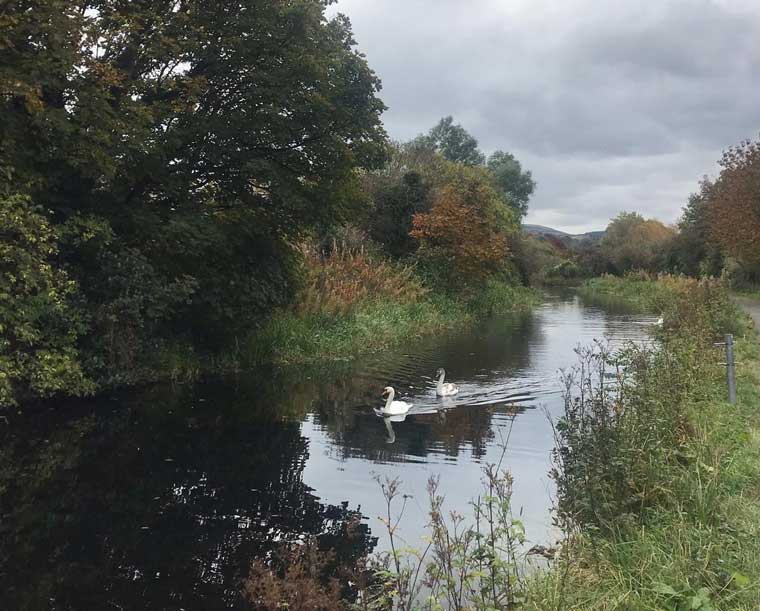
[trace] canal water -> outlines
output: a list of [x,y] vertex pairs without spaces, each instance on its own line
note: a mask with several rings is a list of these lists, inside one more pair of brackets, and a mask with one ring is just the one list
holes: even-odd
[[[159,385],[110,397],[54,405],[41,412],[23,412],[0,424],[0,603],[2,609],[34,610],[113,609],[207,610],[241,608],[240,583],[254,558],[264,557],[280,542],[315,535],[347,557],[386,550],[388,542],[379,517],[385,513],[384,501],[376,478],[400,478],[402,491],[410,496],[398,532],[409,546],[421,546],[426,520],[426,480],[438,475],[446,507],[467,514],[469,502],[480,494],[483,465],[500,460],[504,440],[509,439],[503,463],[514,476],[513,509],[523,518],[530,543],[551,543],[557,536],[552,526],[553,487],[549,476],[553,439],[549,418],[562,414],[560,371],[573,367],[576,347],[600,340],[616,344],[647,341],[655,318],[585,304],[571,293],[551,295],[533,311],[492,319],[468,330],[410,342],[397,351],[322,367],[265,369],[192,385]],[[383,386],[394,386],[398,398],[414,404],[407,417],[388,422],[376,415]],[[448,380],[460,385],[459,395],[449,399],[436,398],[434,372],[445,366]],[[361,515],[360,527],[345,538],[347,524]]]

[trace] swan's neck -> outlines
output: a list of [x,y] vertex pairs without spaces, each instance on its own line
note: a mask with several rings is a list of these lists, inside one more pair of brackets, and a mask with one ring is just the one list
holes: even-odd
[[394,399],[395,393],[395,392],[392,388],[389,392],[386,403],[385,408],[386,410],[389,409]]
[[442,372],[439,377],[437,384],[437,388],[440,389],[443,387],[444,380],[445,376],[445,372]]

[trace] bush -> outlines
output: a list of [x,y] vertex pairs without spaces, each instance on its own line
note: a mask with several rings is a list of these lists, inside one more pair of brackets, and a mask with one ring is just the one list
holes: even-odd
[[94,385],[84,372],[77,341],[88,329],[88,317],[79,306],[80,297],[77,285],[58,264],[59,235],[40,209],[22,196],[0,199],[0,406],[14,405],[25,398],[48,397],[61,392],[80,394],[92,392]]

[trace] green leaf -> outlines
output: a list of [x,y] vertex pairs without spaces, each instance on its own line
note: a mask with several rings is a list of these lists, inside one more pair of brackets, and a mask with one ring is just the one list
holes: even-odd
[[679,596],[679,592],[675,590],[672,586],[666,584],[658,583],[653,586],[653,591],[659,594],[667,596],[675,597]]

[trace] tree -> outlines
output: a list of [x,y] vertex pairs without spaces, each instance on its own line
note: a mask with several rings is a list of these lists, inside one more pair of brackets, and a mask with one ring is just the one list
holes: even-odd
[[[116,354],[148,355],[162,338],[218,343],[251,326],[277,306],[287,303],[297,287],[296,257],[290,245],[305,233],[349,217],[362,205],[358,168],[373,169],[383,162],[386,138],[380,120],[379,81],[355,49],[349,21],[340,15],[328,20],[324,1],[180,0],[9,0],[0,11],[0,114],[0,196],[28,195],[54,230],[80,218],[99,226],[108,239],[82,240],[73,235],[60,246],[62,268],[80,287],[82,303],[93,327],[76,342],[96,350],[91,359],[109,379],[124,379],[119,363],[102,364]],[[104,353],[102,338],[113,330],[115,349]]]
[[498,189],[504,193],[512,207],[523,217],[527,214],[529,199],[535,189],[536,184],[530,171],[523,172],[520,162],[510,153],[498,150],[488,157],[487,166],[492,172],[494,181]]
[[623,273],[633,270],[643,270],[653,272],[662,269],[665,250],[674,237],[675,232],[658,221],[653,219],[645,219],[637,213],[621,212],[608,226],[601,244],[602,253],[606,256],[616,273]]
[[715,276],[720,275],[723,265],[723,258],[719,248],[711,236],[710,221],[710,205],[713,183],[705,177],[700,184],[700,191],[690,195],[688,202],[678,223],[679,231],[673,242],[670,255],[672,270],[692,276]]
[[726,253],[734,257],[744,264],[755,269],[760,269],[760,141],[746,141],[726,151],[719,163],[722,169],[718,178],[709,191],[709,205],[710,235]]
[[420,136],[413,141],[414,145],[424,148],[428,148],[439,153],[449,161],[471,166],[482,165],[485,161],[485,157],[478,147],[478,141],[459,124],[453,124],[453,116],[447,116],[440,120],[438,124],[431,129],[427,135]]
[[425,135],[421,135],[406,146],[408,156],[419,158],[424,157],[425,151],[438,153],[451,162],[471,166],[485,166],[490,170],[492,180],[497,189],[503,193],[509,203],[521,217],[526,216],[528,201],[536,186],[530,171],[523,172],[520,162],[510,153],[498,150],[487,158],[478,148],[478,141],[459,124],[454,124],[452,116],[446,116]]
[[509,243],[510,231],[516,231],[517,225],[516,220],[508,214],[502,196],[491,186],[490,177],[484,169],[457,166],[448,169],[449,177],[435,192],[429,212],[414,215],[412,222],[413,228],[410,235],[420,241],[420,256],[450,281],[459,285],[480,281],[502,269],[510,252]]
[[371,176],[367,181],[367,187],[372,203],[368,225],[370,238],[383,245],[390,256],[399,258],[416,250],[417,243],[409,234],[412,228],[412,218],[417,213],[428,211],[430,204],[430,184],[424,176],[415,170],[409,170],[397,176]]
[[92,0],[38,2],[12,1],[10,27],[0,55],[4,85],[2,156],[20,184],[28,184],[61,214],[74,209],[160,207],[164,213],[206,205],[260,209],[267,223],[288,232],[335,211],[335,204],[346,203],[339,188],[337,200],[328,196],[350,178],[356,165],[372,167],[381,159],[384,136],[379,117],[384,105],[375,96],[380,83],[354,49],[348,20],[339,16],[327,22],[324,3],[317,0],[259,3],[243,0],[123,3]]

